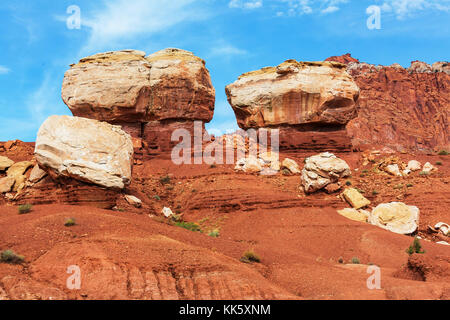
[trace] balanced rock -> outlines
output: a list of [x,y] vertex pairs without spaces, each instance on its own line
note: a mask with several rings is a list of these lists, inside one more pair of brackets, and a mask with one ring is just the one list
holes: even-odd
[[170,149],[171,135],[175,129],[192,129],[192,122],[196,120],[208,122],[213,118],[215,99],[215,90],[212,85],[209,73],[205,66],[205,62],[190,52],[178,49],[166,49],[150,55],[146,57],[144,52],[131,50],[101,53],[80,60],[78,64],[73,65],[65,74],[62,90],[62,98],[74,115],[121,125],[123,129],[135,138],[141,138],[153,148]]
[[6,157],[2,156],[0,156],[0,171],[3,171],[7,169],[14,164],[14,161],[13,161]]
[[346,177],[351,175],[351,171],[349,166],[344,160],[337,158],[334,154],[328,153],[323,153],[318,155],[310,157],[305,160],[305,165],[302,171],[302,183],[306,193],[311,193],[319,190],[327,186],[328,184],[336,182],[341,178]]
[[70,177],[82,181],[99,185],[107,188],[122,189],[131,182],[131,169],[133,157],[133,146],[130,135],[124,132],[120,127],[111,125],[107,123],[83,118],[64,116],[52,116],[46,120],[39,130],[37,137],[35,151],[36,159],[41,167],[48,169],[61,176]]
[[256,71],[245,73],[235,82],[226,87],[228,100],[235,112],[239,126],[244,129],[266,127],[280,125],[295,125],[311,123],[345,124],[356,116],[356,101],[359,95],[359,88],[345,69],[345,65],[333,62],[298,62],[294,60],[288,60],[276,67],[269,67]]
[[382,204],[378,205],[372,212],[369,218],[369,222],[372,224],[395,233],[402,234],[411,234],[417,231],[420,211],[416,206],[409,206],[400,202],[391,202],[393,203]]

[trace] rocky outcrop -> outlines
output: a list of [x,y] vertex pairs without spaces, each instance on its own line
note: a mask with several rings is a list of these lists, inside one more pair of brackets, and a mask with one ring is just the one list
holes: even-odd
[[197,120],[209,122],[213,117],[215,98],[215,91],[212,85],[209,73],[205,66],[205,62],[190,52],[178,49],[166,49],[150,55],[146,57],[144,52],[132,50],[102,53],[82,59],[65,74],[62,90],[62,97],[74,115],[108,122],[114,124],[122,125],[123,129],[134,137],[147,139],[159,149],[161,140],[162,149],[167,149],[166,145],[171,137],[165,128],[168,126],[186,128],[190,129],[192,121]]
[[368,148],[372,146],[387,146],[400,151],[420,151],[427,152],[450,148],[449,110],[450,100],[450,66],[448,62],[437,62],[431,66],[423,62],[417,61],[412,62],[411,67],[406,69],[397,64],[389,66],[378,66],[362,63],[348,54],[340,57],[330,57],[327,61],[335,61],[347,64],[347,70],[358,85],[361,91],[357,105],[358,116],[347,124],[347,131],[355,148]]
[[133,158],[133,145],[130,136],[118,127],[107,123],[83,118],[64,116],[52,116],[46,120],[39,130],[37,137],[35,151],[36,158],[40,166],[47,169],[54,175],[68,177],[108,188],[123,189],[131,180],[131,169]]
[[321,62],[298,62],[294,60],[288,60],[276,67],[270,67],[244,74],[235,82],[226,87],[226,91],[229,102],[233,108],[239,125],[242,129],[255,128],[275,127],[280,129],[280,150],[303,150],[312,148],[326,151],[325,146],[331,146],[331,151],[346,150],[349,146],[349,140],[345,138],[345,133],[342,129],[350,120],[356,116],[356,104],[359,94],[359,88],[345,70],[345,65],[339,63]]
[[306,193],[312,193],[321,189],[332,183],[336,182],[341,178],[350,176],[351,172],[350,168],[344,160],[337,158],[334,154],[328,153],[323,153],[318,155],[310,157],[305,160],[305,165],[302,171],[302,184]]

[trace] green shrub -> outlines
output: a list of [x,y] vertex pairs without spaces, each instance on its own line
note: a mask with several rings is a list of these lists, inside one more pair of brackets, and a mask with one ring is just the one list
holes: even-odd
[[373,196],[375,196],[379,194],[379,192],[375,190],[373,190],[372,193]]
[[241,258],[240,261],[246,263],[254,263],[252,262],[260,263],[261,261],[260,257],[257,254],[251,250],[248,251],[247,250]]
[[445,150],[441,150],[438,154],[438,155],[445,156],[449,155],[450,153],[449,152]]
[[24,262],[24,257],[19,255],[18,255],[11,250],[7,250],[0,253],[0,262],[4,263],[13,264],[20,264]]
[[344,183],[348,186],[351,186],[352,184],[352,182],[350,181],[346,181],[346,183]]
[[154,198],[155,200],[160,201],[161,201],[161,198],[157,195],[155,195]]
[[216,229],[216,230],[211,231],[208,235],[211,237],[212,237],[216,238],[220,236],[220,231]]
[[440,161],[438,161],[437,160],[436,165],[441,166],[444,164]]
[[162,177],[161,177],[159,181],[160,181],[160,183],[164,185],[166,184],[170,184],[171,182],[171,178],[167,175]]
[[197,232],[201,232],[201,229],[199,225],[195,223],[190,222],[186,222],[182,221],[181,222],[177,222],[175,225],[182,228],[186,229],[190,231]]
[[360,264],[360,262],[359,258],[355,257],[353,257],[351,261],[352,264]]
[[76,224],[76,222],[74,218],[68,218],[67,220],[66,218],[64,225],[67,227],[75,226]]
[[18,207],[18,210],[19,214],[26,214],[30,212],[31,212],[32,208],[32,205],[30,204],[23,204]]
[[425,252],[426,251],[422,250],[422,246],[419,239],[416,237],[411,245],[406,251],[409,255],[413,255],[414,253],[419,254],[424,254]]
[[413,184],[409,183],[406,185],[406,187],[411,188],[414,186]]

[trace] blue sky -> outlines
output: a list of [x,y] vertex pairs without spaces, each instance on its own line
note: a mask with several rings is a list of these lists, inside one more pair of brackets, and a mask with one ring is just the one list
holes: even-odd
[[[99,52],[124,49],[138,49],[150,53],[169,47],[176,47],[188,50],[205,59],[217,92],[215,117],[208,128],[224,132],[237,128],[233,112],[227,102],[224,87],[235,81],[240,74],[267,66],[277,65],[287,59],[315,61],[350,52],[355,57],[367,63],[390,65],[395,62],[407,67],[416,59],[430,63],[449,60],[450,44],[450,0],[217,0],[110,0],[104,1],[82,0],[22,0],[2,0],[0,4],[0,103],[0,141],[15,139],[34,141],[38,128],[47,117],[54,114],[71,114],[61,99],[61,86],[64,73],[70,64],[85,56]],[[381,29],[368,30],[366,22],[369,17],[367,7],[377,5],[381,11]],[[81,29],[67,28],[68,7],[74,5],[79,6],[81,15]]]

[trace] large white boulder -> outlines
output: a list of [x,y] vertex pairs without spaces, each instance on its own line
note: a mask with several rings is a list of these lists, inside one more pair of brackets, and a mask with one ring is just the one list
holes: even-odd
[[393,203],[379,204],[373,211],[369,218],[369,223],[398,234],[411,234],[415,232],[418,227],[420,211],[416,206],[409,206],[400,202],[391,202]]
[[66,116],[52,116],[45,121],[38,132],[35,150],[36,159],[41,167],[53,171],[59,176],[64,176],[99,185],[107,188],[122,189],[130,183],[133,159],[133,146],[131,137],[118,126],[114,126],[107,123],[83,118]]
[[334,154],[326,152],[306,159],[304,168],[302,171],[302,183],[306,193],[311,193],[319,190],[331,183],[337,182],[341,177],[347,177],[351,175],[351,170],[347,163],[344,160],[337,158]]

